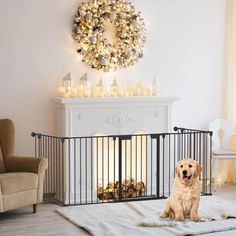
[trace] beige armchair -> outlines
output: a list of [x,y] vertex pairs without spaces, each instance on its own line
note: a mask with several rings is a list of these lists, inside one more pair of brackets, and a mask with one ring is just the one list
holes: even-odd
[[48,163],[46,159],[42,159],[31,157],[21,157],[13,156],[15,131],[13,122],[8,119],[0,119],[0,212],[3,212],[33,204],[33,213],[36,213],[37,209],[37,204],[42,202],[43,194],[43,186],[44,174],[47,167]]

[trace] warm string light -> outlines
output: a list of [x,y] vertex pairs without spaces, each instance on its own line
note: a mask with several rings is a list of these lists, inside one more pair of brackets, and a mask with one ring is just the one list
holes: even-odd
[[[73,37],[79,46],[77,52],[83,56],[82,61],[89,64],[94,68],[105,71],[115,70],[118,68],[126,67],[134,64],[138,59],[143,57],[143,48],[146,38],[146,34],[144,21],[140,14],[131,3],[124,0],[91,0],[88,2],[82,2],[78,9],[77,13],[74,19]],[[115,43],[111,43],[104,36],[106,21],[109,21],[115,25],[116,29],[116,35],[117,39]]]
[[63,98],[78,98],[101,97],[118,97],[141,96],[159,96],[159,90],[155,78],[152,82],[152,84],[146,84],[142,82],[132,83],[127,84],[124,86],[120,86],[117,81],[115,77],[109,87],[104,84],[102,78],[96,83],[90,83],[87,78],[87,74],[84,75],[79,81],[77,85],[73,86],[72,81],[70,74],[68,74],[63,80],[63,86],[59,88],[59,96]]

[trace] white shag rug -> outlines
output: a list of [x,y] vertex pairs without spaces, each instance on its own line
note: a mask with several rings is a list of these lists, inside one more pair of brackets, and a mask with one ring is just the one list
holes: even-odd
[[220,198],[211,196],[201,197],[199,209],[200,222],[193,222],[190,220],[186,220],[183,222],[178,222],[169,218],[163,219],[158,216],[163,209],[165,200],[155,200],[120,203],[111,203],[81,206],[63,207],[55,210],[61,215],[79,227],[84,229],[94,236],[121,236],[123,235],[134,236],[179,235],[195,235],[236,229],[236,206],[236,202],[229,202]]

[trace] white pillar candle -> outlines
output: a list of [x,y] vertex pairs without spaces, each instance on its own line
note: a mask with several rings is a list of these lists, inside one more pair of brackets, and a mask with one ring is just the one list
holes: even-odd
[[124,90],[124,91],[123,95],[127,97],[129,96],[129,85],[125,85]]
[[104,97],[104,89],[102,85],[100,88],[99,86],[98,95],[100,97]]
[[122,97],[124,94],[124,89],[122,88],[118,88],[118,92],[117,92],[119,97]]
[[141,96],[147,96],[147,90],[145,85],[143,85],[141,89]]
[[134,87],[131,83],[128,87],[129,95],[130,96],[134,96]]
[[136,87],[135,92],[135,96],[140,96],[141,94],[141,88],[140,87]]
[[83,97],[88,97],[88,88],[89,87],[85,86],[83,88]]
[[153,79],[152,86],[152,96],[157,96],[157,86],[156,79]]
[[91,97],[91,89],[90,88],[86,88],[85,95],[85,97]]
[[83,85],[78,85],[77,88],[77,97],[81,98],[82,96],[83,98]]
[[67,98],[70,98],[71,96],[71,87],[66,87],[65,90],[65,96],[63,97]]
[[151,86],[147,86],[146,89],[147,96],[151,96],[151,90],[152,92]]
[[76,98],[77,96],[77,88],[75,87],[71,89],[71,96],[72,98]]
[[97,97],[98,95],[96,86],[93,86],[92,91],[92,95],[91,93],[92,97]]
[[59,91],[58,89],[59,93],[59,97],[63,97],[61,98],[65,97],[65,91],[66,91],[65,87],[59,87]]
[[105,85],[104,84],[102,88],[103,90],[103,96],[101,97],[109,97],[110,96],[110,92],[107,86]]

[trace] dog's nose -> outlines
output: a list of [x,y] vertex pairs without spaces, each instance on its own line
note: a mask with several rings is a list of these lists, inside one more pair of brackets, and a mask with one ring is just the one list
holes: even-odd
[[187,175],[187,171],[185,170],[182,171],[183,175]]

